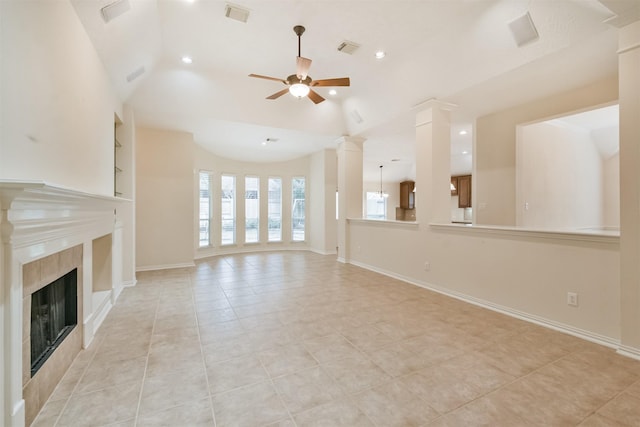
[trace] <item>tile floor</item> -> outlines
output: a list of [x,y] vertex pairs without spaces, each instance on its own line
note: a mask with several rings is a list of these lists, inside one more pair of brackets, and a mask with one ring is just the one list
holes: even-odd
[[223,256],[200,261],[195,268],[139,273],[137,286],[125,289],[89,348],[81,352],[37,418],[33,426],[406,426],[640,426],[640,362],[620,356],[607,348],[496,313],[350,265],[336,263],[335,258],[302,251]]

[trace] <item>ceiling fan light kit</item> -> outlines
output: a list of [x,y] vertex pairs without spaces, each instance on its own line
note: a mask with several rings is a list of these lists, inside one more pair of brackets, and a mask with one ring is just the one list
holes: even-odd
[[310,88],[317,86],[323,87],[332,86],[350,86],[350,80],[348,77],[340,78],[314,80],[307,74],[312,63],[311,59],[305,58],[301,56],[301,37],[305,30],[304,26],[296,25],[293,29],[298,38],[298,55],[296,58],[296,73],[289,76],[285,79],[281,79],[262,75],[250,74],[249,77],[258,78],[282,82],[288,87],[265,98],[268,99],[276,99],[288,92],[292,95],[297,98],[307,97],[316,104],[323,102],[326,99]]

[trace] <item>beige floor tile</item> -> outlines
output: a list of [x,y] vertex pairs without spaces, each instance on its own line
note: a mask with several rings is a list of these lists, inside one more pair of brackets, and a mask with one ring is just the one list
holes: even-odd
[[367,353],[367,356],[377,365],[382,368],[385,372],[394,377],[406,375],[428,367],[431,363],[430,359],[423,357],[412,352],[403,343],[396,343],[389,346]]
[[337,359],[343,359],[349,357],[358,357],[362,353],[346,339],[342,336],[338,334],[332,334],[323,337],[307,340],[302,343],[313,356],[317,360],[321,363]]
[[349,401],[343,400],[338,400],[314,408],[308,411],[299,414],[293,417],[298,427],[349,427],[372,426],[374,425],[358,407]]
[[292,373],[315,366],[319,364],[301,344],[287,344],[289,345],[280,346],[259,353],[260,359],[271,377],[273,378]]
[[627,425],[620,423],[605,417],[601,415],[596,413],[588,417],[582,422],[579,425],[579,427],[628,427]]
[[344,390],[349,393],[355,393],[378,385],[391,379],[390,376],[374,363],[363,356],[349,357],[344,359],[334,360],[326,363],[322,365],[326,372],[343,387]]
[[141,416],[151,415],[168,408],[203,399],[209,395],[206,378],[203,371],[174,371],[169,374],[145,378],[141,395],[139,412]]
[[178,426],[201,427],[215,427],[211,402],[209,397],[180,405],[158,411],[149,415],[140,416],[136,424],[137,427],[173,427]]
[[338,384],[319,367],[315,367],[275,379],[274,384],[283,401],[290,412],[293,414],[327,403],[342,396],[344,392]]
[[256,426],[265,425],[288,418],[288,413],[270,382],[263,382],[213,396],[212,400],[217,427],[232,426]]
[[534,427],[537,425],[522,418],[506,404],[492,395],[487,395],[449,413],[427,426],[432,427],[451,427],[474,426],[499,427]]
[[202,346],[202,350],[207,366],[211,365],[214,363],[232,359],[249,354],[253,352],[253,346],[248,334],[246,333],[231,336],[221,340],[215,340],[208,344]]
[[559,396],[553,389],[542,388],[531,377],[525,377],[496,391],[492,396],[527,422],[537,425],[576,425],[582,421],[586,415],[583,409]]
[[147,358],[145,356],[134,359],[106,361],[105,359],[95,360],[89,365],[74,391],[74,394],[79,394],[91,392],[110,387],[123,383],[140,382],[143,378],[146,366]]
[[451,371],[436,365],[401,378],[399,381],[409,390],[439,412],[440,414],[444,414],[461,406],[479,397],[482,393],[480,389],[474,384],[467,382],[464,374],[460,372]]
[[31,427],[47,427],[54,426],[59,416],[67,403],[67,399],[55,400],[50,399],[43,407],[34,421],[31,425]]
[[207,366],[207,373],[210,392],[214,394],[220,393],[251,384],[263,382],[270,378],[259,359],[256,355],[251,354],[242,357],[212,364]]
[[133,383],[121,384],[116,386],[100,390],[95,392],[72,396],[69,400],[58,421],[57,426],[63,427],[64,426],[74,427],[104,425],[128,420],[135,417],[138,404],[141,382],[135,382]]
[[439,413],[428,405],[405,387],[402,383],[395,381],[396,382],[387,383],[372,389],[365,391],[354,396],[354,400],[363,413],[364,413],[377,425],[389,427],[405,427],[422,426],[438,417]]
[[[638,425],[636,409],[640,395],[640,363],[607,348],[469,304],[317,254],[296,251],[222,256],[199,261],[195,267],[138,273],[138,285],[125,289],[87,349],[81,351],[41,412],[37,426],[52,425],[60,414],[60,425],[107,425],[125,427],[137,425],[206,425],[214,425],[209,398],[216,410],[217,425],[267,425],[287,427],[307,425],[425,425],[444,427],[478,425],[501,426],[603,426]],[[145,401],[137,417],[136,409],[142,394]]]
[[632,426],[640,426],[640,398],[624,393],[623,393],[602,407],[597,413],[606,418],[625,425]]

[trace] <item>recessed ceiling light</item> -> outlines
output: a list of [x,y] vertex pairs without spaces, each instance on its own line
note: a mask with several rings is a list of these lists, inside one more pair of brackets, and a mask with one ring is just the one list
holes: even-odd
[[182,62],[186,64],[190,64],[194,61],[193,60],[190,56],[183,56],[181,59]]
[[466,135],[467,133],[467,131],[465,130],[461,130],[459,133],[459,135]]
[[375,54],[376,59],[383,59],[386,55],[386,53],[384,51],[380,50],[381,51],[377,51]]
[[329,92],[330,96],[331,94],[332,96],[337,94],[337,91],[335,89],[331,89]]
[[263,141],[261,144],[262,146],[266,146],[267,145],[267,141]]
[[462,151],[462,154],[468,154],[468,151],[464,150],[466,151]]

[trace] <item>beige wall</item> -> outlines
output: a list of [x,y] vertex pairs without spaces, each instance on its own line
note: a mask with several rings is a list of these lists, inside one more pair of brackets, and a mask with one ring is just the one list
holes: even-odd
[[0,179],[40,180],[96,194],[113,195],[113,163],[114,113],[121,109],[102,63],[69,2],[61,1],[36,2],[22,1],[2,1],[1,26],[2,59],[1,63],[2,93],[1,100]]
[[309,232],[309,241],[311,249],[322,254],[336,254],[337,238],[336,201],[337,181],[337,150],[323,150],[310,155],[309,186],[309,219],[307,223]]
[[136,231],[136,266],[138,270],[164,267],[192,265],[194,256],[193,244],[194,234],[194,176],[193,162],[195,147],[193,136],[189,133],[138,128],[136,134]]
[[599,227],[604,226],[602,216],[604,200],[603,192],[603,160],[588,131],[554,123],[543,122],[519,127],[517,149],[516,225],[532,228],[553,229],[573,229]]
[[602,210],[603,226],[617,228],[620,226],[620,157],[619,152],[613,156],[603,161],[603,203]]
[[481,117],[476,120],[474,146],[473,150],[474,176],[473,202],[475,224],[516,225],[516,173],[515,169],[516,157],[516,125],[529,123],[613,102],[618,98],[618,79],[613,77],[581,88],[565,92],[506,110]]

